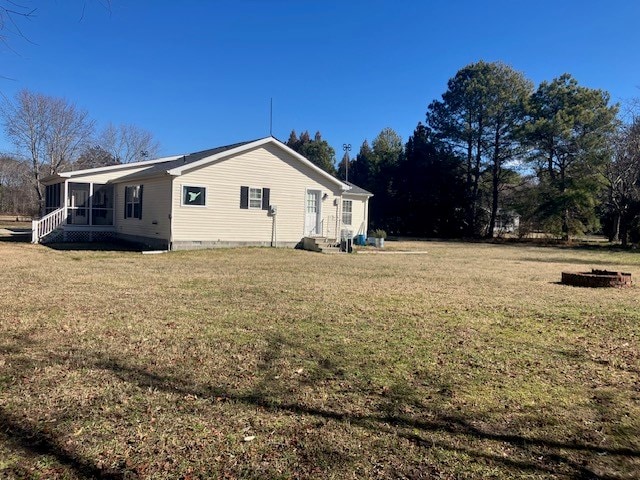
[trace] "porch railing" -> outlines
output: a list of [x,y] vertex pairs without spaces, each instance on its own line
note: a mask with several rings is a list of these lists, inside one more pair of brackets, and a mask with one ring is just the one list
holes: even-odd
[[48,235],[65,222],[67,215],[67,207],[65,206],[51,212],[40,219],[32,221],[32,243],[38,243],[44,237]]
[[[337,239],[337,233],[336,216],[331,215],[326,218],[326,222],[327,223],[323,223],[323,234],[326,238],[333,239]],[[324,222],[324,218],[323,221]]]

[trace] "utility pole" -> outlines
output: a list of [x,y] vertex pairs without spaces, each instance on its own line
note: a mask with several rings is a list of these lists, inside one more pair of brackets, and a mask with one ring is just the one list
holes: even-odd
[[345,153],[345,181],[348,181],[348,173],[349,161],[350,161],[348,152],[351,150],[351,144],[343,144],[343,150]]

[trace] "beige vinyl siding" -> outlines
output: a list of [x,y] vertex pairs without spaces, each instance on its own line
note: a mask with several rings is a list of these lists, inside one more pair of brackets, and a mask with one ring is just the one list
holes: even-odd
[[[115,223],[118,233],[129,235],[169,240],[170,234],[170,220],[171,206],[170,202],[171,182],[170,176],[161,178],[138,180],[125,183],[119,183],[115,185]],[[142,218],[124,218],[125,186],[143,185],[142,206]]]
[[[306,191],[310,189],[319,190],[328,197],[321,201],[321,210],[324,226],[335,236],[341,193],[340,186],[274,145],[265,145],[236,156],[220,160],[206,166],[192,170],[174,179],[173,192],[173,208],[174,214],[173,241],[220,242],[272,242],[273,218],[265,209],[240,209],[240,186],[270,188],[270,204],[277,206],[276,224],[277,242],[298,242],[304,237]],[[181,206],[182,185],[206,186],[207,199],[205,207]]]
[[354,236],[360,233],[367,235],[368,225],[367,226],[368,216],[368,197],[345,194],[343,194],[343,200],[352,200],[352,221],[351,226],[343,226],[343,228],[347,228],[351,230]]

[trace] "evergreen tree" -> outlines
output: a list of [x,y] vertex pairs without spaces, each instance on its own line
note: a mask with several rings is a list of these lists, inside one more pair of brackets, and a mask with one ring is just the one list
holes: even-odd
[[[345,151],[344,155],[343,155],[342,159],[338,165],[337,171],[337,175],[339,179],[345,181],[345,180],[352,181],[351,162],[348,152]],[[348,173],[348,178],[346,177]]]
[[350,181],[355,184],[369,191],[372,191],[372,166],[373,152],[366,139],[364,140],[356,157],[351,163],[350,174]]
[[558,229],[564,239],[569,239],[572,234],[583,232],[590,227],[594,228],[597,223],[595,208],[602,183],[602,176],[607,163],[610,159],[610,137],[616,126],[617,105],[609,106],[609,96],[606,92],[579,86],[576,80],[567,73],[550,82],[542,82],[531,98],[530,123],[528,127],[528,137],[532,150],[531,160],[537,169],[540,184],[545,193],[545,200],[540,207],[541,216]]
[[[532,85],[522,74],[501,63],[480,62],[463,67],[448,83],[448,89],[442,96],[442,100],[431,102],[427,112],[427,123],[439,139],[449,145],[455,153],[465,158],[465,189],[467,234],[478,234],[486,228],[481,204],[484,184],[489,192],[489,205],[488,234],[493,235],[500,198],[501,186],[506,174],[505,167],[522,154],[522,129],[525,119],[525,107]],[[491,176],[489,181],[482,178],[486,171]]]
[[73,168],[78,170],[81,169],[95,168],[120,164],[121,162],[110,153],[101,147],[99,146],[92,146],[85,149],[74,163]]
[[322,137],[319,131],[317,131],[312,141],[309,134],[306,130],[297,138],[295,131],[293,129],[286,144],[288,146],[305,157],[317,166],[331,174],[336,176],[335,159],[335,151]]
[[420,122],[407,142],[404,155],[399,164],[396,173],[399,192],[395,206],[403,219],[399,227],[403,235],[437,237],[453,237],[461,235],[463,227],[463,208],[464,178],[461,160],[447,148],[434,142],[428,129]]
[[404,151],[401,137],[391,128],[384,128],[372,142],[372,153],[370,157],[369,180],[369,189],[374,195],[370,202],[371,206],[370,218],[372,225],[376,228],[383,228],[393,233],[397,233],[401,222],[401,214],[396,207],[399,192],[397,184],[397,168]]

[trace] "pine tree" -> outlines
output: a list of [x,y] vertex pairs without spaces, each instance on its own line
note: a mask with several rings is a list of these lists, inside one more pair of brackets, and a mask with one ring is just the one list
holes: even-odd
[[601,179],[611,154],[609,140],[616,126],[617,105],[609,106],[609,94],[603,91],[582,87],[571,75],[565,74],[550,82],[542,82],[531,98],[530,123],[527,130],[532,152],[531,161],[536,168],[541,186],[545,191],[545,201],[540,207],[542,216],[547,219],[550,225],[557,225],[564,239],[596,225],[595,205],[601,189]]

